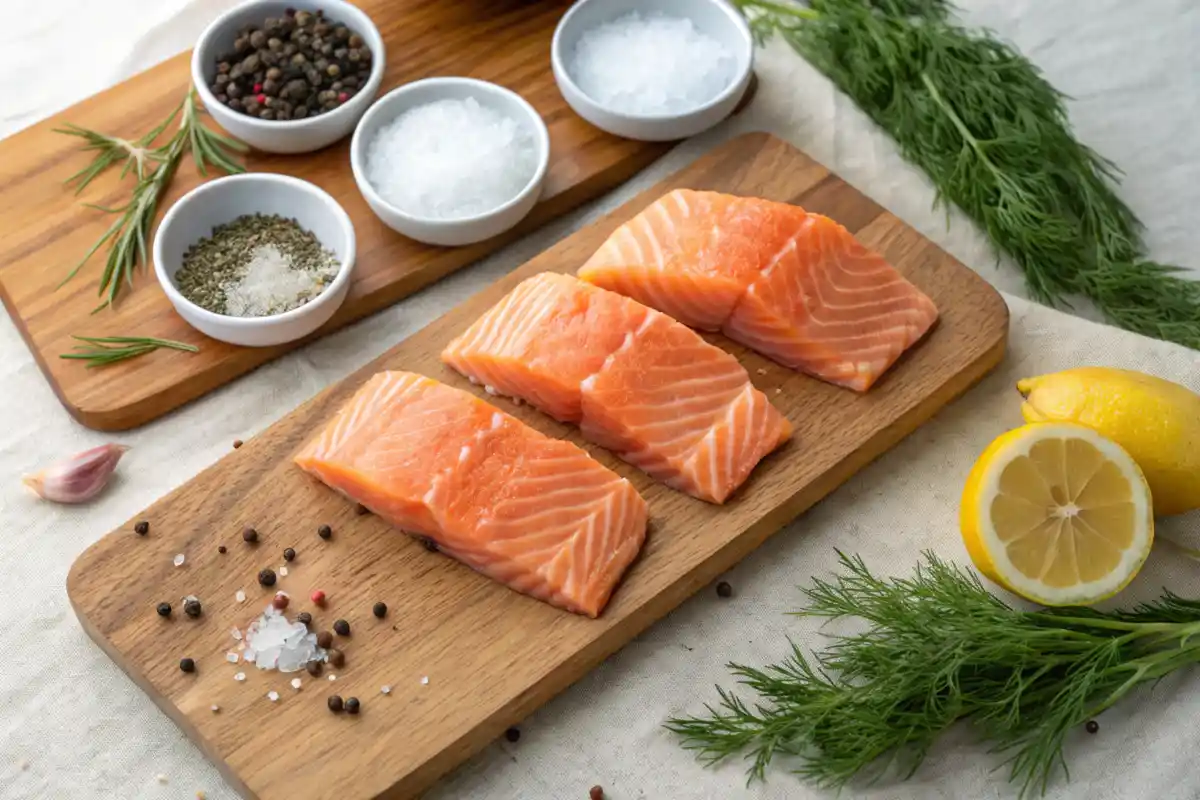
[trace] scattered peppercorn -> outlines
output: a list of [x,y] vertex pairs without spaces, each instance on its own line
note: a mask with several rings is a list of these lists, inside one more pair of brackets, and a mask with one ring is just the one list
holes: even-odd
[[240,448],[243,445],[243,441],[239,439],[235,439],[232,444],[233,448],[236,449]]
[[186,673],[193,673],[196,668],[195,661],[191,658],[185,657],[180,660],[179,666],[181,670]]
[[267,587],[273,586],[276,582],[276,573],[271,568],[263,568],[258,574],[258,581],[262,586]]
[[242,535],[243,540],[247,543],[253,544],[258,542],[259,538],[257,531],[253,527],[248,527],[243,530]]
[[732,586],[728,582],[722,581],[717,584],[716,591],[718,596],[722,598],[728,598],[732,596],[733,592]]
[[358,503],[355,510],[357,515],[361,516],[370,513],[369,509],[363,504]]
[[326,524],[324,524],[318,527],[318,534],[321,539],[328,540],[332,537],[332,530],[330,526]]
[[327,631],[320,631],[317,636],[317,645],[323,649],[327,649],[331,647],[333,640],[333,636],[331,632]]
[[589,791],[589,800],[604,800],[604,789],[598,785],[592,787]]
[[160,602],[156,608],[158,615],[164,617],[169,617],[172,612],[172,606],[167,602]]
[[296,616],[296,621],[307,626],[311,624],[313,619],[312,615],[308,612],[301,612]]
[[520,739],[521,734],[520,729],[514,726],[508,728],[505,732],[505,737],[508,742],[515,743]]
[[285,561],[290,562],[294,560],[296,556],[296,552],[293,548],[289,547],[283,551],[283,557]]
[[1099,725],[1097,721],[1093,719],[1094,720],[1088,720],[1085,725],[1085,730],[1090,734],[1096,734],[1099,730]]
[[323,665],[321,661],[315,660],[307,663],[306,668],[309,674],[314,677],[320,677],[323,671]]
[[343,652],[335,648],[330,648],[327,652],[327,660],[334,668],[341,668],[345,662],[345,657]]
[[387,613],[387,605],[382,602],[376,602],[372,609],[374,616],[381,619],[385,617]]
[[439,552],[439,546],[431,537],[420,537],[422,544],[427,551],[436,553]]
[[328,698],[327,703],[329,709],[335,713],[340,713],[344,707],[343,699],[338,695],[333,695]]
[[357,715],[360,709],[360,701],[355,697],[348,697],[345,702],[345,709],[348,714]]
[[323,606],[326,600],[326,596],[324,592],[320,590],[314,590],[310,596],[311,601],[316,605]]
[[340,636],[350,636],[350,624],[345,619],[339,619],[334,622],[333,627],[334,632]]
[[227,553],[227,547],[221,544],[218,548],[218,553],[223,555]]
[[282,592],[277,592],[272,601],[272,606],[277,610],[282,611],[286,609],[289,603],[289,599],[288,595]]
[[134,529],[135,533],[144,536],[148,533],[149,529],[149,523],[146,521],[140,521],[135,524]]
[[199,600],[194,598],[189,598],[184,603],[184,611],[187,616],[193,618],[198,618],[202,613],[202,606]]

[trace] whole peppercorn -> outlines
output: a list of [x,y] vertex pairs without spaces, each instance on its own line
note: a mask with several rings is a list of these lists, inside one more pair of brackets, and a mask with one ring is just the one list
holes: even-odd
[[227,547],[224,545],[220,545],[218,548],[218,553],[223,555],[227,553]]
[[429,537],[419,537],[423,546],[427,551],[436,553],[439,552],[439,547],[433,539]]
[[280,87],[277,81],[268,78],[263,82],[262,90],[265,95],[269,97],[273,97],[278,95]]
[[311,625],[313,619],[312,615],[308,612],[300,612],[296,617],[296,621],[307,626]]
[[284,592],[277,592],[272,601],[272,605],[276,610],[283,611],[288,607],[290,598]]
[[334,648],[330,648],[327,652],[327,658],[330,665],[336,668],[341,668],[345,662],[345,658],[344,654],[341,650]]
[[353,715],[357,715],[360,710],[360,701],[355,697],[348,697],[345,702],[345,709],[348,714]]
[[181,670],[186,673],[191,673],[195,672],[196,666],[194,660],[191,658],[185,657],[180,660],[179,666]]
[[149,523],[143,520],[136,523],[134,527],[134,530],[136,534],[143,536],[147,535],[149,531]]
[[520,729],[514,726],[508,728],[505,733],[506,740],[511,743],[516,743],[520,738]]
[[1099,730],[1099,725],[1097,721],[1093,719],[1094,720],[1088,720],[1085,725],[1085,730],[1090,734],[1096,734]]
[[202,613],[202,606],[199,600],[194,598],[188,598],[184,604],[184,611],[187,616],[191,618],[198,618]]
[[296,556],[296,552],[293,548],[289,547],[284,549],[283,553],[283,557],[285,561],[290,562],[294,560]]
[[722,581],[717,584],[716,591],[718,596],[722,598],[728,598],[732,596],[733,592],[731,585],[728,582]]
[[302,119],[308,116],[308,111],[307,106],[301,105],[294,108],[292,114],[292,119]]
[[267,45],[270,51],[276,53],[280,52],[283,48],[283,44],[282,40],[276,37],[271,37],[268,41]]
[[258,542],[259,536],[256,530],[252,527],[248,527],[243,530],[242,535],[243,541],[247,543],[254,544]]
[[595,785],[589,791],[589,800],[604,800],[604,791],[602,787],[598,785]]
[[317,606],[323,606],[326,600],[326,594],[320,590],[314,590],[310,596],[310,600]]
[[327,540],[331,539],[332,535],[332,530],[330,526],[326,524],[324,524],[318,527],[318,534],[321,539]]
[[271,568],[263,568],[258,574],[258,581],[262,586],[267,587],[273,586],[276,582],[276,573]]
[[334,632],[340,636],[346,637],[350,635],[351,631],[349,623],[343,619],[339,619],[334,622],[333,627]]
[[335,713],[340,713],[344,707],[343,699],[338,695],[331,695],[327,701],[328,708]]
[[361,36],[354,34],[348,37],[348,45],[352,48],[359,48],[364,45],[364,41]]
[[376,602],[373,606],[372,611],[375,617],[382,619],[387,615],[387,605],[382,602]]
[[320,677],[323,672],[323,664],[319,661],[315,660],[307,663],[306,668],[307,672],[313,677]]
[[323,649],[328,649],[331,647],[333,640],[333,635],[328,631],[320,631],[317,636],[317,646]]
[[160,602],[156,607],[156,611],[159,616],[165,617],[169,617],[173,611],[169,602]]

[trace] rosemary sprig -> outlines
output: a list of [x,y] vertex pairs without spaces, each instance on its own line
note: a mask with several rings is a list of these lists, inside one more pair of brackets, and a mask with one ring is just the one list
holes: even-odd
[[830,618],[857,617],[869,623],[865,633],[841,637],[810,662],[796,645],[781,663],[758,669],[732,663],[731,671],[762,699],[754,706],[719,688],[720,703],[702,717],[671,719],[666,726],[710,763],[744,752],[751,762],[750,779],[761,779],[775,755],[793,757],[797,774],[824,787],[843,787],[854,779],[878,779],[893,770],[910,777],[938,736],[958,720],[970,720],[979,734],[1007,758],[1011,780],[1020,785],[1021,795],[1046,788],[1059,766],[1067,773],[1063,750],[1066,734],[1124,698],[1133,688],[1200,660],[1200,603],[1171,594],[1127,612],[1101,612],[1083,607],[1030,612],[1014,610],[986,591],[977,578],[929,553],[910,579],[880,579],[871,574],[861,559],[839,553],[842,572],[832,581],[817,580],[805,591],[811,606],[799,616]]
[[[118,215],[112,224],[63,280],[60,286],[73,278],[87,261],[107,243],[108,250],[97,293],[105,299],[96,310],[114,304],[123,282],[131,287],[135,268],[147,262],[147,240],[157,212],[160,199],[178,169],[184,153],[190,150],[200,173],[206,175],[209,163],[230,174],[244,171],[243,167],[232,159],[230,152],[244,152],[247,148],[242,143],[209,129],[202,124],[193,88],[163,122],[134,142],[71,125],[56,132],[78,137],[88,143],[84,150],[97,152],[92,163],[66,180],[77,181],[76,192],[81,191],[96,177],[119,161],[123,162],[121,178],[132,169],[137,179],[131,198],[125,205],[114,208],[85,204],[100,211]],[[178,118],[178,129],[165,144],[156,147],[152,144]]]
[[949,0],[812,0],[804,7],[777,0],[733,0],[749,18],[759,41],[776,33],[829,78],[896,141],[905,157],[927,172],[938,191],[938,204],[954,203],[984,228],[996,249],[1010,255],[1022,269],[1032,296],[1049,305],[1069,305],[1071,296],[1086,296],[1115,326],[1200,349],[1200,283],[1178,276],[1179,269],[1146,260],[1141,223],[1113,190],[1120,171],[1073,136],[1062,94],[1047,82],[1034,64],[987,31],[972,31],[951,22]]
[[161,348],[172,349],[190,352],[198,352],[198,347],[192,345],[171,340],[143,337],[94,337],[72,336],[84,344],[76,345],[76,352],[61,354],[59,358],[86,361],[88,368],[108,365],[146,354]]

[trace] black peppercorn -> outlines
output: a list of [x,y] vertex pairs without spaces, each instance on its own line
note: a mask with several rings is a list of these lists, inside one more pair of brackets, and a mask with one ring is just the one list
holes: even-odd
[[345,710],[348,714],[355,715],[359,713],[360,707],[360,701],[355,697],[348,697],[345,702]]
[[262,586],[267,587],[273,586],[276,582],[276,573],[271,568],[263,568],[258,574],[258,581]]
[[275,112],[270,108],[263,108],[259,113],[259,117],[264,120],[271,120],[275,119]]
[[324,524],[318,527],[318,534],[321,539],[328,540],[332,537],[332,530],[330,526],[326,524]]
[[184,611],[187,616],[193,618],[198,618],[202,613],[202,606],[199,600],[194,598],[188,598],[184,604]]
[[1094,720],[1088,720],[1085,725],[1085,730],[1090,734],[1096,734],[1099,730],[1099,725],[1097,721],[1093,719]]
[[728,598],[732,596],[733,592],[731,585],[728,582],[722,581],[717,584],[716,591],[718,596],[722,598]]
[[223,555],[227,553],[227,547],[221,544],[218,548],[218,553]]
[[308,110],[306,106],[301,105],[294,108],[292,114],[292,119],[302,119],[308,116]]
[[168,617],[171,615],[172,611],[171,605],[167,602],[161,602],[157,605],[156,610],[158,615],[164,617]]
[[505,732],[505,737],[508,742],[513,743],[517,742],[520,738],[520,729],[514,726],[508,728]]
[[436,553],[439,552],[439,546],[431,537],[420,537],[422,545],[427,551]]
[[375,617],[382,619],[387,615],[387,605],[382,602],[376,602],[373,606],[372,611]]
[[290,562],[294,560],[296,556],[296,552],[293,548],[289,547],[284,549],[283,554],[284,560]]
[[338,695],[333,695],[328,698],[327,703],[329,709],[335,713],[340,713],[344,707],[343,699]]
[[305,625],[305,626],[309,626],[311,624],[313,617],[309,612],[301,612],[296,616],[296,621]]
[[135,524],[134,529],[135,533],[144,536],[148,533],[149,529],[149,523],[146,521],[140,521]]
[[179,666],[181,670],[186,673],[193,673],[196,668],[195,661],[191,658],[185,657],[180,660]]
[[256,530],[252,527],[248,527],[243,530],[242,535],[243,541],[247,543],[253,544],[258,542],[259,536]]
[[317,646],[323,649],[327,649],[331,647],[333,640],[333,635],[328,631],[320,631],[317,636]]
[[345,657],[343,652],[335,648],[330,648],[327,652],[327,659],[331,666],[338,668],[342,667],[345,662]]
[[334,632],[340,636],[350,636],[350,624],[345,619],[339,619],[334,622],[333,627]]

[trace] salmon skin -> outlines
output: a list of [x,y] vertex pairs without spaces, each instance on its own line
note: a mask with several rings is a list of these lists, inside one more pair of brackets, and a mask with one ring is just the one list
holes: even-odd
[[721,504],[745,481],[759,461],[789,438],[793,427],[751,383],[745,370],[734,357],[702,340],[695,332],[666,315],[619,294],[600,289],[567,275],[543,272],[522,282],[442,351],[443,361],[488,391],[524,400],[563,422],[578,424],[584,437],[670,486],[705,501]]
[[866,391],[934,324],[939,314],[933,302],[880,256],[861,245],[849,231],[830,219],[788,204],[718,193],[680,189],[668,193],[615,230],[577,273],[582,280],[636,299],[697,329],[717,331],[784,365],[856,391]]
[[621,578],[642,547],[646,535],[647,505],[631,484],[570,443],[550,438],[468,393],[413,373],[393,371],[375,374],[341,408],[331,422],[294,457],[298,466],[395,526],[432,539],[444,553],[515,590],[570,611],[594,618],[600,615]]

